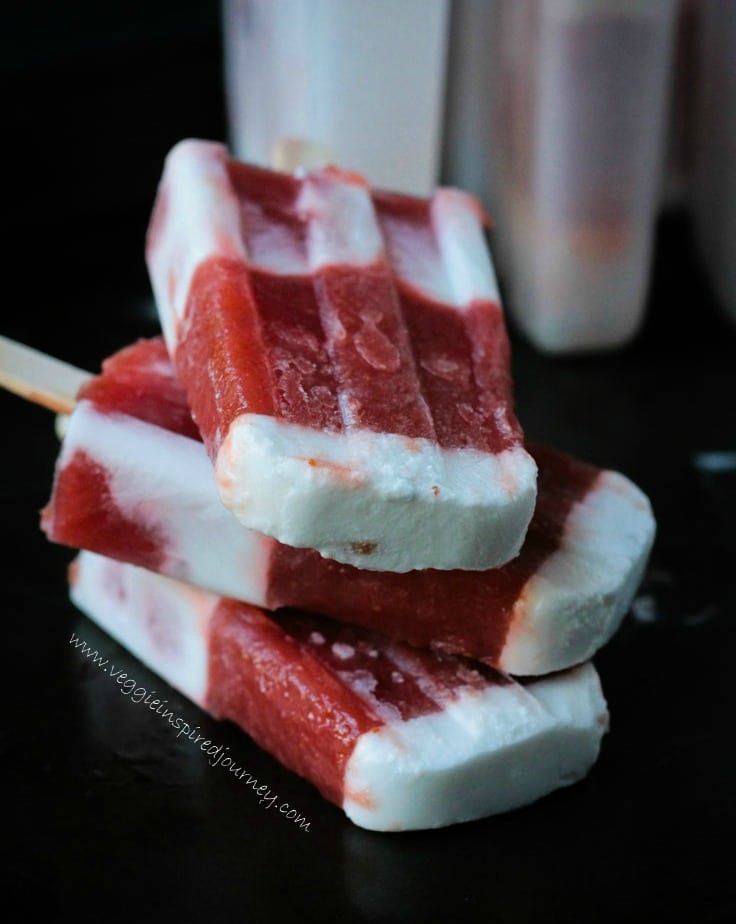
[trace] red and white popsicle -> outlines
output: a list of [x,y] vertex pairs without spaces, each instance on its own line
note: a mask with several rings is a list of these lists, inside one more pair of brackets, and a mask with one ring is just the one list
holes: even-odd
[[540,474],[537,508],[520,555],[504,567],[483,572],[425,570],[403,574],[367,571],[324,559],[315,551],[290,547],[243,527],[221,504],[213,483],[211,466],[161,340],[141,341],[105,361],[102,373],[82,387],[58,458],[53,493],[41,521],[49,539],[136,564],[268,609],[296,606],[377,631],[412,645],[466,655],[515,675],[536,675],[565,668],[591,657],[613,634],[630,603],[647,561],[655,527],[649,503],[641,491],[622,475],[590,466],[550,449],[534,447]]
[[360,177],[329,168],[296,177],[238,163],[219,144],[190,140],[177,144],[167,159],[147,239],[147,260],[167,344],[215,469],[219,496],[246,526],[293,546],[317,549],[324,556],[362,568],[402,572],[414,569],[485,569],[503,564],[518,553],[534,508],[537,474],[513,411],[509,347],[491,260],[483,236],[483,216],[477,200],[457,190],[441,189],[429,200],[372,192]]
[[439,827],[513,809],[582,778],[595,761],[609,719],[596,672],[590,664],[523,684],[469,661],[431,653],[390,642],[379,635],[295,611],[275,617],[255,607],[222,598],[142,569],[83,552],[72,570],[72,597],[76,605],[158,674],[216,717],[231,719],[284,764],[313,783],[325,797],[340,806],[355,824],[374,830],[393,831]]

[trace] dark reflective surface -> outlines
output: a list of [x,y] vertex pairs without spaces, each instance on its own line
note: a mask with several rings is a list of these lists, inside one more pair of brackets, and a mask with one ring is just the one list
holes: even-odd
[[[464,920],[490,922],[723,921],[736,919],[733,855],[736,709],[733,660],[736,613],[736,475],[732,455],[736,449],[736,330],[720,319],[689,251],[686,223],[673,218],[662,225],[647,327],[634,345],[611,356],[559,360],[542,357],[515,339],[514,364],[519,415],[529,435],[631,476],[651,496],[660,527],[652,563],[632,613],[597,660],[613,719],[599,762],[585,782],[506,816],[432,833],[378,835],[357,829],[307,785],[281,768],[235,728],[215,722],[164,684],[74,610],[67,600],[65,570],[72,552],[47,544],[38,528],[38,510],[47,499],[57,446],[51,414],[0,392],[3,578],[2,724],[4,895],[76,920],[278,921],[294,918],[367,922]],[[95,58],[15,67],[29,104],[14,98],[9,115],[17,148],[4,277],[18,284],[19,295],[5,296],[1,331],[88,368],[135,337],[156,333],[141,250],[149,205],[165,148],[184,134],[222,136],[221,114],[202,105],[194,85],[209,80],[210,99],[217,86],[216,16],[203,40],[184,30],[172,45],[156,33],[137,59],[118,45]],[[263,805],[148,709],[121,694],[115,683],[68,643],[72,631],[168,703],[191,727],[197,726],[311,822],[307,833]],[[89,78],[92,72],[117,94],[117,123]],[[134,165],[134,177],[115,187],[126,161]],[[133,88],[123,92],[121,64],[126,61]],[[87,197],[88,207],[74,208],[75,195]],[[34,182],[33,194],[23,207],[24,189]]]

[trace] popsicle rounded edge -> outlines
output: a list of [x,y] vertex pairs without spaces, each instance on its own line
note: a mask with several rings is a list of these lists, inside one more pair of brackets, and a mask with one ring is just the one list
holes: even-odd
[[529,580],[515,606],[508,636],[498,665],[499,669],[518,675],[538,675],[562,669],[590,658],[612,638],[629,609],[646,569],[656,534],[656,523],[649,499],[639,487],[619,472],[602,469],[593,486],[575,506],[567,519],[560,547]]

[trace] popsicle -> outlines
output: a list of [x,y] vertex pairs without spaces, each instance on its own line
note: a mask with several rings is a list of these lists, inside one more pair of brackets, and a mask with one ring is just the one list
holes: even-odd
[[147,261],[166,341],[214,467],[221,500],[247,526],[292,546],[316,549],[325,557],[368,569],[400,572],[425,568],[482,570],[503,564],[518,554],[535,505],[537,468],[526,450],[513,408],[509,348],[492,264],[483,236],[484,216],[477,200],[457,190],[441,189],[430,200],[370,191],[362,178],[329,167],[297,177],[235,162],[220,144],[190,140],[179,143],[168,155],[147,237]]
[[297,611],[287,611],[275,617],[258,608],[229,600],[145,570],[84,552],[72,570],[72,599],[78,607],[159,675],[214,716],[233,721],[286,766],[312,782],[325,797],[341,807],[353,823],[372,830],[393,831],[439,827],[513,809],[582,778],[595,762],[609,718],[597,675],[591,664],[523,684],[473,662],[409,648],[372,633]]
[[656,528],[646,496],[622,475],[590,466],[548,448],[533,447],[540,471],[537,508],[520,555],[504,567],[483,572],[425,570],[401,574],[361,570],[322,558],[316,551],[292,548],[246,528],[222,506],[214,487],[211,467],[161,339],[142,340],[105,361],[102,372],[83,387],[70,420],[57,464],[52,496],[41,522],[51,540],[130,562],[268,609],[295,606],[371,629],[412,645],[469,656],[512,674],[533,675],[563,669],[588,658],[611,637],[628,607],[641,578]]

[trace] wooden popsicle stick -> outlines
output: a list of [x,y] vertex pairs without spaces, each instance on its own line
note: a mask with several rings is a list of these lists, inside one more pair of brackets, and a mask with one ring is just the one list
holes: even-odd
[[67,414],[74,408],[78,391],[85,382],[92,377],[91,373],[0,335],[0,385],[22,397],[58,413]]
[[273,169],[285,172],[294,172],[298,170],[310,170],[320,168],[334,162],[334,156],[331,148],[327,145],[317,141],[297,137],[291,138],[287,137],[277,141],[272,150],[270,160]]

